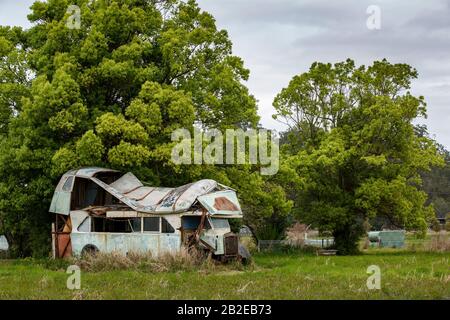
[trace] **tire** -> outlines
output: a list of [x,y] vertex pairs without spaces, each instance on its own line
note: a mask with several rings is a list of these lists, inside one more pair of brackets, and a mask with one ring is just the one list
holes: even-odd
[[84,246],[81,252],[81,257],[90,256],[95,256],[99,251],[99,250],[95,245],[89,244],[85,246]]

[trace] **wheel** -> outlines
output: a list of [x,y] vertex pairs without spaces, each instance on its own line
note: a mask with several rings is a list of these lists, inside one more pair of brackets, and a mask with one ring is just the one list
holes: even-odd
[[95,256],[99,251],[99,249],[94,245],[91,244],[87,245],[82,249],[81,254],[82,257],[89,256]]

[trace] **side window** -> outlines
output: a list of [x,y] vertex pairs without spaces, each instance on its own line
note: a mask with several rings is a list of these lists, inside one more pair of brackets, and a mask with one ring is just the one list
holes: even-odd
[[160,217],[144,217],[144,231],[151,232],[159,232],[160,230]]
[[95,232],[118,233],[129,233],[133,232],[131,223],[130,219],[116,218],[118,219],[112,219],[101,217],[91,217],[91,232]]
[[132,230],[132,232],[136,233],[140,233],[141,231],[141,218],[132,218],[129,220]]
[[[194,230],[198,228],[201,221],[201,217],[199,216],[185,216],[183,217],[182,218],[182,228],[185,230]],[[204,224],[204,229],[211,229],[210,222],[209,224],[209,219],[205,219]]]
[[164,233],[174,233],[175,231],[175,230],[165,218],[160,218],[162,219],[161,226],[161,232]]
[[62,188],[63,191],[67,192],[71,192],[72,190],[72,186],[74,178],[75,177],[71,176],[67,178]]
[[211,221],[215,229],[225,229],[223,228],[229,229],[230,227],[229,223],[227,219],[213,218],[212,217]]

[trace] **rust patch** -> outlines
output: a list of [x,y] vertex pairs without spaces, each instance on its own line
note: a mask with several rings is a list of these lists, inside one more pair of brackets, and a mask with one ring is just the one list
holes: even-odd
[[60,233],[58,234],[57,235],[58,239],[57,241],[58,245],[57,252],[58,257],[62,258],[71,257],[72,255],[72,247],[71,242],[70,233]]
[[92,206],[82,209],[86,211],[90,214],[96,216],[102,216],[106,215],[106,212],[114,209],[112,207],[104,206]]
[[57,215],[56,218],[54,237],[55,239],[55,256],[59,258],[63,258],[72,256],[72,250],[71,239],[70,234],[72,230],[72,225],[70,217],[68,219],[63,215]]
[[218,210],[229,211],[239,211],[239,208],[233,203],[228,199],[225,197],[216,197],[214,203],[214,208]]

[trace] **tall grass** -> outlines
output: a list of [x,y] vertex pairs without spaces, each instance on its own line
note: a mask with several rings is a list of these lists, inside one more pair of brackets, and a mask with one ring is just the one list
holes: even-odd
[[434,235],[426,246],[426,250],[428,251],[437,252],[450,252],[450,239],[444,231],[441,231]]
[[[82,270],[90,272],[100,272],[118,270],[137,270],[156,273],[165,272],[194,271],[213,271],[220,268],[220,264],[211,258],[195,252],[189,252],[185,249],[175,253],[165,253],[154,257],[151,253],[130,252],[125,256],[117,252],[107,253],[97,253],[92,255],[88,255],[75,259],[75,262]],[[229,264],[228,267],[236,268],[238,264]]]

